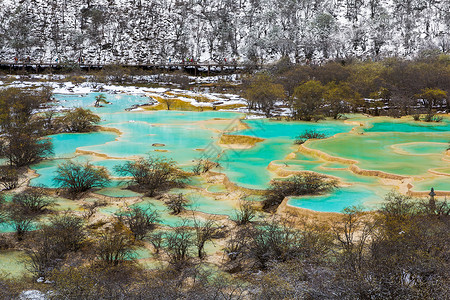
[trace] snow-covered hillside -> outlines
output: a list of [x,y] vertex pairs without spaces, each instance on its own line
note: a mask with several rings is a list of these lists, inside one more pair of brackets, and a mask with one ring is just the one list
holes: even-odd
[[23,59],[29,57],[35,61],[77,61],[80,56],[87,62],[98,63],[143,63],[176,62],[187,58],[204,61],[252,61],[265,63],[276,59],[283,55],[289,55],[293,61],[316,60],[339,57],[412,56],[425,49],[438,49],[448,53],[450,46],[450,0],[444,0],[0,0],[0,60],[12,61],[15,56]]

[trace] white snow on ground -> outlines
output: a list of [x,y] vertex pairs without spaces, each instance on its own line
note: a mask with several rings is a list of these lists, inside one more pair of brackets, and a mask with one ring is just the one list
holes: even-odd
[[24,291],[19,295],[19,299],[22,300],[45,300],[49,299],[46,295],[46,294],[40,291],[36,290],[26,290],[28,291]]
[[[62,75],[32,75],[27,78],[16,76],[8,76],[9,81],[0,81],[0,89],[10,87],[20,88],[39,87],[48,86],[53,88],[53,93],[58,94],[77,94],[82,95],[93,92],[118,93],[124,93],[134,95],[145,95],[149,97],[156,97],[164,99],[178,99],[197,107],[217,107],[219,110],[221,106],[230,105],[246,105],[247,101],[238,95],[232,94],[226,94],[202,92],[196,92],[189,90],[164,88],[162,87],[158,88],[126,86],[93,82],[86,82],[75,84],[72,82],[56,82],[56,80],[62,80],[66,78]],[[206,79],[210,82],[215,82],[223,79],[223,76],[213,76]],[[159,79],[152,75],[152,83]],[[139,110],[139,107],[134,110]]]
[[[0,81],[0,89],[9,87],[24,88],[30,87],[37,88],[47,86],[53,88],[53,94],[60,94],[83,95],[90,93],[95,92],[113,93],[111,94],[124,93],[134,95],[145,95],[150,98],[155,99],[178,99],[197,107],[216,107],[217,110],[221,110],[221,106],[238,105],[242,105],[242,107],[231,109],[226,109],[226,111],[237,112],[254,115],[248,118],[261,118],[265,116],[261,111],[255,110],[248,110],[247,105],[247,101],[239,95],[226,93],[222,94],[220,93],[198,92],[190,90],[185,90],[177,88],[173,89],[161,87],[157,88],[130,86],[126,86],[93,82],[88,81],[76,84],[72,82],[56,81],[65,79],[66,75],[33,75],[26,77],[15,75],[5,77],[9,80],[4,81]],[[288,116],[291,112],[289,108],[284,108],[282,102],[276,102],[276,114],[280,116]],[[216,82],[224,79],[224,76],[213,76],[204,78],[211,82]],[[156,82],[161,78],[155,75],[145,76],[147,80],[153,80],[150,82]],[[55,106],[51,109],[62,110],[65,108]],[[236,80],[236,76],[228,75],[229,79]],[[140,110],[144,110],[137,106],[133,111]],[[87,75],[86,79],[94,79]],[[192,79],[200,79],[193,76]]]

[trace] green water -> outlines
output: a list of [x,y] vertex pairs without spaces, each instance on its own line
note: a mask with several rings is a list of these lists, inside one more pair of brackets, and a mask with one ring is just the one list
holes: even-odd
[[374,122],[372,127],[365,129],[365,132],[403,132],[407,133],[424,132],[450,132],[450,118],[446,117],[442,122],[438,123],[430,123],[413,121],[401,119],[390,119],[389,122]]
[[442,173],[447,174],[450,176],[450,167],[446,167],[442,168],[438,168],[434,169],[434,171]]
[[227,192],[227,191],[226,187],[222,184],[212,184],[214,185],[210,185],[207,189],[208,192],[215,193],[223,193]]
[[54,157],[59,158],[72,157],[77,148],[89,146],[94,145],[102,144],[113,141],[117,136],[117,134],[110,132],[94,132],[89,134],[79,133],[68,133],[53,135],[49,136],[52,140],[54,147]]
[[[172,215],[169,210],[166,206],[163,201],[152,199],[154,198],[144,198],[143,201],[132,206],[135,207],[139,207],[143,209],[149,209],[153,211],[158,211],[160,218],[160,224],[172,227],[178,226],[178,225],[182,224],[185,219],[182,216]],[[186,220],[188,226],[193,224],[192,218]],[[116,210],[114,213],[118,211]]]
[[16,232],[15,231],[14,227],[10,224],[6,223],[0,223],[0,233],[12,232]]
[[[244,120],[251,129],[239,130],[236,134],[260,137],[266,140],[249,149],[237,150],[223,148],[217,144],[219,135],[215,130],[228,128],[227,123],[201,123],[210,130],[201,128],[197,122],[216,119],[229,119],[229,124],[236,124],[243,114],[217,111],[199,112],[159,111],[124,111],[133,105],[147,103],[148,99],[142,96],[119,94],[105,96],[113,104],[98,108],[93,107],[97,93],[85,95],[55,95],[60,105],[67,107],[87,107],[102,117],[101,125],[118,129],[122,133],[100,132],[81,134],[62,134],[51,136],[55,146],[55,155],[53,160],[43,162],[32,167],[40,176],[32,180],[30,184],[54,187],[53,177],[58,164],[63,163],[65,158],[72,158],[77,161],[90,161],[94,164],[108,168],[113,176],[120,177],[114,172],[113,167],[140,156],[150,154],[173,158],[186,170],[190,170],[194,160],[202,155],[218,160],[221,166],[217,171],[225,173],[233,183],[247,188],[264,189],[276,175],[266,168],[273,161],[288,170],[295,171],[307,170],[338,177],[350,187],[326,196],[317,197],[309,203],[304,201],[298,206],[327,211],[338,211],[342,209],[341,204],[376,203],[375,198],[380,199],[380,192],[373,192],[373,186],[382,186],[378,178],[355,175],[347,169],[349,165],[322,160],[314,156],[297,153],[293,159],[284,159],[298,148],[292,144],[296,136],[308,129],[313,129],[330,137],[340,133],[337,137],[307,142],[307,146],[335,156],[356,160],[360,168],[417,177],[427,173],[428,169],[450,169],[450,164],[442,159],[450,137],[450,126],[449,117],[440,123],[428,123],[399,119],[371,118],[355,115],[349,119],[365,123],[366,127],[358,127],[359,134],[348,133],[355,126],[339,121],[301,122],[273,121],[264,119]],[[211,196],[202,196],[194,190],[186,190],[186,197],[190,199],[195,210],[215,214],[231,215],[234,205],[231,201],[219,200]],[[115,179],[107,188],[97,191],[99,194],[116,197],[134,197],[140,195],[122,188],[125,183]],[[227,192],[223,185],[210,184],[195,176],[190,183],[218,196]],[[174,226],[181,218],[169,215],[162,201],[148,200],[149,205],[156,205],[164,214],[164,224]],[[433,184],[442,189],[450,189],[445,179],[440,177],[413,183],[417,189]],[[76,149],[95,152],[101,155],[75,155]],[[103,208],[105,213],[115,213],[116,207]],[[381,187],[380,191],[385,192],[389,187]],[[105,155],[116,159],[104,159]],[[164,144],[155,148],[154,144]],[[194,149],[206,149],[201,152]]]
[[[377,170],[389,173],[414,176],[426,173],[428,169],[433,168],[441,167],[450,165],[450,163],[442,160],[443,153],[446,148],[446,144],[450,139],[450,132],[443,132],[439,134],[430,132],[425,134],[420,133],[385,132],[387,133],[368,133],[363,135],[347,134],[343,134],[333,139],[312,141],[306,145],[310,148],[320,150],[331,155],[359,161],[357,165],[363,169],[373,170]],[[406,147],[406,151],[412,155],[404,155],[393,150],[399,143],[400,147]],[[402,145],[407,143],[420,143],[422,144]],[[425,143],[440,143],[432,146]],[[421,151],[425,151],[426,155],[422,155]]]
[[236,132],[239,134],[253,136],[266,139],[264,142],[259,143],[254,147],[248,150],[226,150],[222,162],[225,167],[224,173],[227,174],[231,181],[236,182],[238,185],[249,188],[262,189],[266,188],[268,183],[274,176],[266,169],[271,161],[282,159],[287,155],[295,150],[293,143],[295,137],[307,130],[315,130],[330,136],[340,133],[350,131],[353,126],[345,124],[341,122],[322,122],[318,123],[304,122],[289,122],[273,121],[262,119],[244,121],[252,128],[243,130]]
[[80,204],[76,203],[78,202],[73,200],[62,198],[56,198],[56,205],[51,208],[52,210],[59,211],[67,211],[65,210],[79,211],[83,210],[83,209]]
[[212,196],[201,195],[198,191],[189,189],[174,189],[169,193],[173,194],[177,194],[182,193],[185,198],[189,201],[188,209],[206,213],[211,214],[233,216],[235,211],[235,203],[231,201],[221,200],[217,199]]
[[109,188],[104,188],[99,190],[94,193],[98,194],[103,195],[111,197],[115,197],[119,198],[126,197],[138,197],[143,195],[127,189],[115,187],[107,187]]
[[442,143],[420,142],[416,142],[414,143],[408,144],[404,144],[396,145],[395,147],[403,151],[407,154],[416,155],[426,155],[441,154],[448,148],[448,144],[446,143]]
[[413,190],[416,191],[429,191],[432,187],[437,191],[449,191],[450,189],[450,176],[440,176],[433,178],[429,178],[422,180],[415,181]]
[[25,258],[23,252],[19,251],[0,251],[0,275],[3,275],[14,278],[20,277],[24,275],[31,275],[29,271],[26,268],[24,260]]
[[377,189],[376,187],[358,186],[353,186],[349,187],[343,187],[328,195],[318,196],[291,197],[287,204],[294,206],[323,212],[339,212],[349,206],[360,206],[364,209],[368,210],[377,208],[380,201],[389,190],[387,189]]

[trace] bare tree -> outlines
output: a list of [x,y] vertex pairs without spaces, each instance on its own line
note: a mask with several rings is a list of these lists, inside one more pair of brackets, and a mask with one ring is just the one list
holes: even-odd
[[34,227],[34,222],[46,209],[54,204],[55,201],[46,196],[42,188],[30,188],[21,193],[14,195],[11,202],[3,205],[3,209],[5,216],[5,220],[13,226],[16,232],[17,238],[20,242],[23,239],[24,235]]
[[220,165],[219,163],[211,161],[208,159],[198,159],[195,164],[192,168],[192,173],[193,171],[194,175],[199,175],[203,173],[206,173],[212,169],[215,168],[219,167]]
[[235,210],[235,215],[233,220],[239,225],[245,225],[251,222],[256,216],[256,210],[253,203],[249,201],[245,200],[241,200],[239,204],[239,208]]
[[319,194],[329,192],[338,187],[338,181],[334,179],[321,174],[305,172],[305,173],[298,174],[281,181],[273,181],[270,186],[266,191],[265,198],[263,202],[263,209],[269,210],[277,207],[286,196],[297,196],[311,194]]
[[360,270],[362,266],[364,256],[369,247],[370,237],[373,234],[376,223],[370,219],[370,217],[357,207],[348,207],[343,210],[343,218],[334,225],[333,230],[335,236],[340,245],[342,257],[346,264],[349,265],[352,270]]
[[141,240],[146,237],[149,231],[155,228],[156,222],[158,222],[159,216],[158,212],[154,210],[150,210],[150,208],[144,209],[138,207],[134,207],[118,213],[118,219],[126,225],[127,225],[133,234],[135,239]]
[[204,258],[205,254],[204,247],[206,243],[207,242],[212,240],[218,230],[218,228],[215,222],[215,221],[210,219],[204,222],[202,222],[194,218],[194,226],[195,234],[196,234],[194,243],[197,248],[197,254],[200,259]]
[[138,187],[147,191],[149,196],[153,196],[158,190],[163,190],[183,184],[187,177],[185,173],[181,169],[177,167],[175,161],[163,157],[149,156],[146,158],[140,158],[137,160],[132,162],[128,162],[123,165],[115,166],[115,170],[120,174],[124,176],[133,176],[133,181]]
[[87,132],[91,131],[94,127],[94,125],[98,124],[101,120],[99,116],[91,112],[90,110],[79,107],[66,112],[61,121],[64,128],[67,132]]
[[51,199],[46,193],[44,189],[39,187],[37,188],[28,188],[24,191],[13,196],[11,205],[21,207],[24,213],[31,215],[36,215],[44,213],[47,209],[51,207],[55,204],[55,200]]
[[19,177],[19,173],[17,169],[13,167],[9,166],[0,166],[0,186],[2,186],[4,190],[11,190],[17,187],[18,185]]
[[47,138],[43,138],[44,133],[42,129],[41,119],[33,117],[35,110],[40,108],[48,100],[39,93],[15,88],[10,88],[3,91],[0,96],[0,133],[3,137],[0,141],[0,156],[8,160],[9,164],[18,167],[28,166],[41,160],[48,156],[53,154],[52,142]]
[[45,277],[51,273],[56,268],[60,267],[64,262],[65,256],[70,252],[79,250],[85,241],[86,235],[84,229],[84,223],[82,219],[67,212],[63,214],[51,217],[49,224],[42,224],[39,230],[36,232],[32,246],[26,250],[28,259],[27,264],[30,271],[40,277]]
[[128,260],[133,259],[134,255],[134,247],[131,236],[126,232],[119,227],[116,223],[114,228],[103,233],[99,237],[97,243],[97,255],[99,259],[107,265],[116,266]]
[[184,211],[188,205],[189,204],[188,200],[184,197],[182,193],[180,193],[176,195],[169,195],[169,200],[165,202],[166,206],[170,209],[172,214],[177,215]]
[[152,245],[155,250],[155,254],[159,254],[159,252],[161,248],[163,245],[165,237],[165,233],[160,231],[156,232],[155,232],[149,235],[148,239]]
[[104,94],[100,94],[95,97],[95,101],[96,99],[94,106],[97,107],[101,107],[101,104],[107,104],[111,103],[106,100],[106,96]]
[[166,253],[169,257],[169,263],[177,269],[181,269],[185,267],[190,257],[191,246],[193,245],[192,234],[191,230],[186,226],[186,222],[182,222],[181,226],[176,227],[173,231],[169,232],[165,235],[165,241],[164,245]]
[[63,188],[66,188],[70,194],[74,197],[81,193],[85,192],[94,187],[104,187],[109,181],[109,174],[106,168],[102,167],[96,167],[88,162],[83,164],[69,161],[58,166],[54,180],[56,184]]
[[18,241],[23,240],[24,235],[34,227],[34,222],[37,215],[32,215],[28,214],[28,212],[24,210],[24,208],[19,205],[9,205],[6,211],[7,215],[7,222],[11,224],[15,230]]

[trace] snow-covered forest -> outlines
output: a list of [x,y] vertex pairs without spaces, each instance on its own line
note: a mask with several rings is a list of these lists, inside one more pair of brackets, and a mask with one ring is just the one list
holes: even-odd
[[447,53],[450,48],[450,1],[446,0],[0,0],[0,60],[12,61],[16,55],[20,60],[29,57],[35,61],[76,60],[81,56],[86,61],[97,63],[157,63],[167,61],[176,62],[186,58],[204,61],[229,61],[267,63],[287,54],[294,62],[317,61],[329,58],[373,58],[391,56],[410,57],[425,49],[437,49]]

